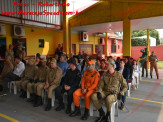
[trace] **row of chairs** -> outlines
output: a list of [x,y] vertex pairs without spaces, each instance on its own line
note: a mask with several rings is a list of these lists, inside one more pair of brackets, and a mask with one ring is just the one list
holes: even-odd
[[[112,104],[111,113],[111,118],[112,122],[114,122],[114,116],[118,117],[118,101],[117,101]],[[8,85],[8,86],[11,94],[13,89],[14,95],[17,95],[17,92],[18,90],[16,86],[15,81],[11,81]],[[47,90],[42,90],[42,95],[43,103],[45,104],[47,96]],[[94,108],[94,106],[92,102],[91,101],[90,108],[90,116],[93,116]],[[53,108],[55,104],[55,91],[53,91],[53,95],[51,104],[52,106]],[[27,91],[27,98],[30,98],[30,94],[28,90]],[[74,109],[74,105],[73,103],[71,107],[72,109],[73,111]],[[64,95],[64,99],[66,95],[67,96],[66,92]],[[80,104],[81,102],[81,100],[85,98],[84,97],[80,100]]]

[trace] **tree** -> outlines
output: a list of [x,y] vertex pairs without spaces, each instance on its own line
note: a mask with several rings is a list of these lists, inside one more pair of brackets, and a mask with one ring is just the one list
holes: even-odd
[[[160,43],[159,34],[157,30],[153,29],[151,29],[149,33],[150,36],[154,38],[156,38],[156,45],[160,45]],[[138,31],[132,31],[131,36],[133,38],[135,37],[139,37],[142,36],[147,35],[147,30],[140,30]],[[143,46],[144,46],[144,43],[142,43],[142,45],[140,43],[137,45]],[[132,39],[132,41],[134,41],[139,42],[136,40],[140,40],[138,39],[134,39],[135,40]],[[132,46],[136,46],[137,44],[136,45],[132,45]],[[134,44],[136,43],[131,43]],[[142,42],[144,41],[140,41]]]

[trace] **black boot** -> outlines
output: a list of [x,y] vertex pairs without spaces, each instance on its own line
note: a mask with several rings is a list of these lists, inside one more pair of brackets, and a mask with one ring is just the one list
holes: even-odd
[[38,97],[35,93],[34,95],[33,106],[37,104],[37,101]]
[[33,102],[34,101],[34,97],[35,95],[34,94],[30,94],[30,98],[26,100],[28,101],[26,102]]
[[151,74],[151,78],[152,80],[152,76]]
[[24,94],[24,92],[25,91],[21,90],[21,93],[19,97],[23,98]]
[[71,117],[80,116],[81,114],[80,107],[75,106],[75,111],[70,114],[69,116]]
[[71,105],[68,105],[66,111],[65,110],[66,114],[70,114],[71,112]]
[[54,110],[58,111],[62,111],[60,110],[65,109],[64,103],[63,103],[59,104],[59,106]]
[[27,93],[28,92],[24,91],[23,92],[22,98],[26,98],[27,97]]
[[89,109],[85,108],[85,110],[84,114],[81,119],[83,120],[87,120],[89,116]]
[[105,119],[105,113],[102,107],[98,110],[100,115],[100,117],[94,122],[103,122]]
[[45,109],[45,111],[50,111],[51,107],[51,100],[52,99],[48,98],[48,103]]
[[37,98],[37,103],[32,106],[37,107],[38,107],[42,105],[43,103],[42,102],[42,98],[43,97],[39,96]]
[[107,112],[106,117],[106,121],[104,122],[111,122],[110,112]]

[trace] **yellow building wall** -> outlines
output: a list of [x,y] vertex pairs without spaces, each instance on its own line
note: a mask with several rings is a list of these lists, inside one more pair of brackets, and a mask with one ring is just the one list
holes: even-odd
[[79,52],[79,45],[82,44],[92,44],[93,46],[93,54],[95,54],[95,45],[99,45],[99,41],[100,37],[92,36],[87,37],[89,38],[89,41],[88,42],[80,41],[80,35],[78,34],[73,34],[71,36],[72,38],[71,42],[72,40],[72,44],[76,44],[76,54],[80,53]]
[[[25,27],[25,36],[23,37],[17,37],[13,36],[13,25],[7,24],[6,25],[6,35],[1,37],[6,37],[7,50],[10,43],[11,45],[12,43],[12,38],[26,38],[27,57],[28,56],[32,56],[36,54],[36,53],[40,53],[42,55],[49,55],[54,54],[56,47],[57,49],[58,44],[64,43],[63,42],[63,33],[55,31],[51,29],[38,28],[32,27]],[[39,48],[39,39],[44,39],[44,48]],[[34,32],[31,32],[31,30],[34,30]]]

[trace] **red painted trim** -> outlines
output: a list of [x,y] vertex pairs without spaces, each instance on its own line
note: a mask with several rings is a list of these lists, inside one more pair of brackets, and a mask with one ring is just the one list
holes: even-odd
[[[46,24],[58,26],[62,27],[62,25],[53,24],[44,22],[32,20],[28,19],[22,18],[22,20],[25,20],[35,22]],[[6,15],[0,15],[1,16],[6,16],[7,17],[21,19],[19,17],[10,16]]]

